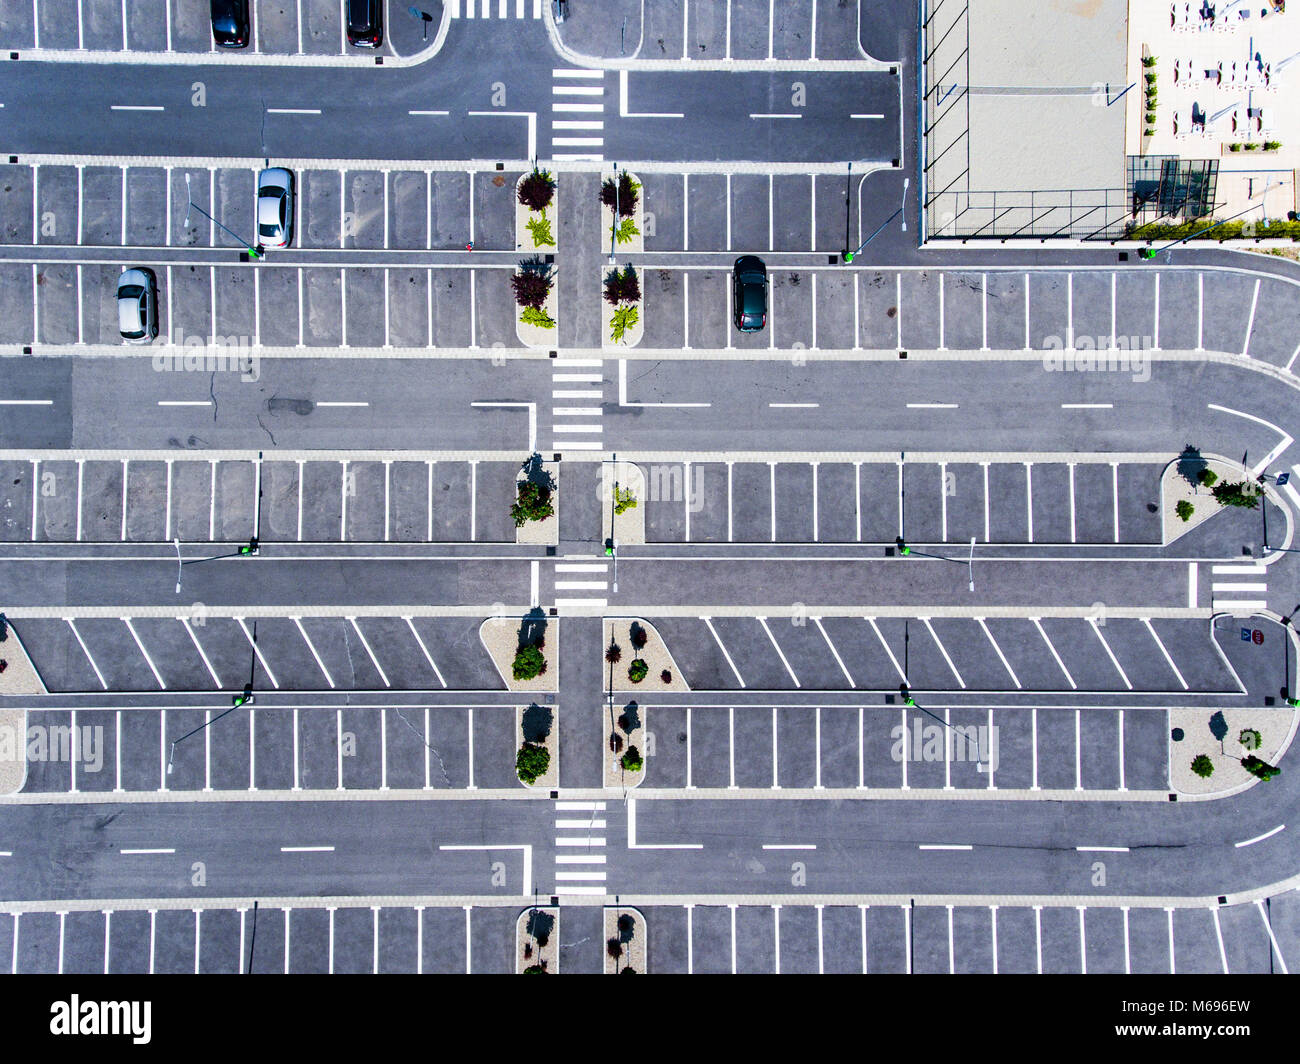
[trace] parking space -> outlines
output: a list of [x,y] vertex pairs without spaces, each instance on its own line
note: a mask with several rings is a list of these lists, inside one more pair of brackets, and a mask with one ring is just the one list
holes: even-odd
[[1283,970],[1267,934],[1271,925],[1286,963],[1300,944],[1277,919],[1265,922],[1289,896],[1282,896],[1267,910],[1262,902],[1210,909],[1097,906],[920,906],[807,904],[654,906],[645,908],[650,931],[649,967],[652,972],[967,974],[1166,974],[1270,972]]
[[1152,513],[1147,502],[1158,487],[1161,467],[1157,464],[1103,462],[1040,463],[974,462],[959,463],[781,462],[757,463],[659,463],[647,469],[646,528],[649,541],[750,542],[807,543],[861,542],[892,543],[901,532],[910,544],[982,542],[987,543],[1160,543],[1162,532],[1158,513]]
[[56,458],[0,463],[0,539],[13,541],[165,543],[178,538],[185,544],[244,542],[256,534],[262,542],[514,542],[509,512],[518,467],[510,462],[406,460],[259,460],[251,454],[247,460],[125,459],[118,461]]
[[30,748],[25,791],[32,794],[70,793],[223,791],[420,790],[517,787],[514,777],[514,706],[437,707],[259,708],[255,705],[233,713],[205,710],[33,711],[28,724],[38,729],[39,744]]
[[723,59],[804,61],[862,59],[862,53],[857,49],[858,30],[855,6],[835,0],[788,0],[775,5],[763,0],[659,0],[648,0],[644,7],[644,43],[638,57],[645,59],[664,59],[714,61]]
[[654,735],[647,779],[650,787],[681,789],[831,789],[1076,791],[1162,791],[1168,788],[1168,727],[1164,710],[1119,710],[1107,708],[949,708],[880,706],[763,706],[646,707],[647,729]]

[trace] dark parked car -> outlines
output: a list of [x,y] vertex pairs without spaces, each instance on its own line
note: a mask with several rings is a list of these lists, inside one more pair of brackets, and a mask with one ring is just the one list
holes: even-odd
[[750,255],[737,258],[733,268],[733,298],[735,326],[742,332],[759,331],[766,325],[768,282],[765,264],[758,257]]
[[244,48],[249,42],[250,32],[248,0],[211,0],[211,16],[213,39],[218,46],[229,48]]
[[382,44],[383,34],[383,0],[347,0],[346,12],[347,16],[347,39],[350,44],[358,47],[377,48]]

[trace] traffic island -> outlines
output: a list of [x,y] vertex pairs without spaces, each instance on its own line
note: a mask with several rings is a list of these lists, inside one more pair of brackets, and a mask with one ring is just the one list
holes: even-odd
[[627,907],[608,907],[604,909],[605,974],[646,974],[647,939],[646,920],[639,910]]
[[606,464],[603,468],[602,543],[608,543],[612,538],[617,546],[645,544],[645,508],[641,505],[646,499],[646,478],[640,467],[633,463],[620,461]]
[[523,618],[498,616],[485,620],[479,630],[480,639],[507,690],[518,692],[552,692],[557,688],[558,626],[548,624],[548,620],[543,610],[535,609]]
[[517,476],[517,491],[515,503],[511,506],[511,516],[516,526],[516,543],[555,546],[559,541],[558,500],[559,464],[543,462],[539,455],[533,455],[521,468]]
[[1162,532],[1164,545],[1169,545],[1229,506],[1242,504],[1252,492],[1258,492],[1261,499],[1268,494],[1241,465],[1220,457],[1203,455],[1195,448],[1188,448],[1164,468],[1161,479]]
[[[1173,709],[1169,711],[1170,735],[1169,748],[1170,788],[1177,793],[1203,798],[1228,796],[1263,780],[1258,765],[1277,766],[1290,743],[1296,727],[1296,711],[1291,708],[1255,708],[1237,707],[1230,709]],[[1253,773],[1248,766],[1253,764],[1257,766]]]
[[516,921],[516,974],[559,974],[559,909],[551,907],[533,907],[521,913]]
[[642,784],[646,774],[646,711],[633,701],[619,707],[615,705],[608,706],[606,712],[606,732],[603,785],[607,788],[630,788]]
[[555,197],[556,184],[553,175],[548,171],[537,169],[520,176],[516,184],[515,225],[516,249],[524,252],[553,253],[557,251],[558,207]]
[[[17,709],[1,709],[0,714],[0,794],[13,794],[20,791],[25,781],[27,734],[26,711]],[[0,673],[0,696],[44,695],[48,693],[16,633],[7,621],[0,621],[6,638],[0,644],[0,660],[5,663]]]
[[[653,625],[639,618],[606,618],[604,626],[604,638],[607,688],[612,691],[635,692],[638,697],[665,691],[685,692],[691,689],[675,663],[664,641]],[[619,654],[611,661],[610,648],[617,648]]]
[[602,251],[607,254],[638,254],[644,252],[644,210],[641,184],[635,175],[626,170],[604,172],[601,176],[600,196],[602,227]]
[[558,786],[558,744],[554,718],[554,712],[551,708],[534,703],[526,707],[516,707],[516,732],[519,745],[516,756],[516,772],[521,784],[532,789],[547,790]]
[[604,313],[603,322],[602,347],[635,347],[640,343],[644,330],[642,298],[639,276],[634,268],[629,264],[621,268],[615,266],[603,268],[600,275],[601,281]]
[[554,348],[558,331],[558,298],[553,265],[535,256],[521,262],[511,280],[512,288],[517,309],[516,334],[521,343],[532,348]]

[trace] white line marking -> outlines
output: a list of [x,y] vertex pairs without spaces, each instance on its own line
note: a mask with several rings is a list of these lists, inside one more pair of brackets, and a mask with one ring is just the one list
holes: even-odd
[[280,846],[280,852],[285,853],[303,853],[326,852],[335,852],[335,847],[331,845],[319,845],[317,846]]
[[1285,825],[1282,824],[1260,835],[1234,844],[1235,848],[1241,848],[1249,846],[1265,840],[1277,834],[1285,829]]
[[757,617],[757,618],[779,656],[796,687],[801,687],[801,684],[780,646],[777,642],[769,627],[765,617]]
[[973,846],[969,844],[920,844],[919,849],[925,851],[969,851],[973,850]]
[[175,848],[133,848],[129,849],[119,849],[119,855],[161,855],[176,854]]

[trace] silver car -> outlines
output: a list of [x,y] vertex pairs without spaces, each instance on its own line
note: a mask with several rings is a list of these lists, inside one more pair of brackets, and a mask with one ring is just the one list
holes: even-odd
[[256,211],[259,246],[267,248],[283,248],[290,245],[292,238],[294,206],[293,174],[288,170],[283,168],[267,168],[258,174]]
[[123,272],[119,278],[116,292],[120,334],[127,343],[138,344],[149,344],[158,335],[157,296],[155,274],[147,268],[132,268]]

